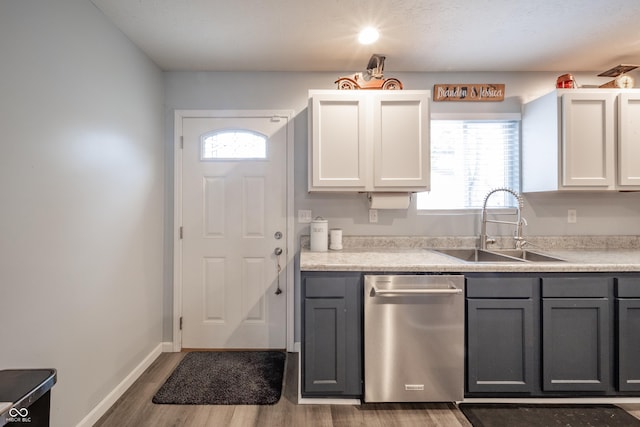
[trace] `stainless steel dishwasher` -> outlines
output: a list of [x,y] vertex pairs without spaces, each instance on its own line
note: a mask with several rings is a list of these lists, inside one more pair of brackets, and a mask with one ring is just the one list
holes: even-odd
[[464,387],[464,275],[365,275],[364,292],[364,331],[365,339],[364,354],[365,402],[428,402],[459,401],[463,399]]

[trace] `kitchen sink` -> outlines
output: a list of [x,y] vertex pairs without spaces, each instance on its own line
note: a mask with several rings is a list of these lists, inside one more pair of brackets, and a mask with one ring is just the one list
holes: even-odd
[[514,249],[492,250],[492,251],[477,249],[436,249],[435,251],[458,259],[467,262],[556,262],[564,262],[564,260],[537,252],[526,250]]
[[490,251],[488,251],[477,249],[438,249],[434,251],[468,262],[521,262],[525,260],[504,255]]
[[533,251],[518,249],[504,249],[500,250],[496,250],[491,252],[497,253],[511,257],[520,259],[525,261],[536,262],[565,262],[565,260],[555,257],[537,252]]

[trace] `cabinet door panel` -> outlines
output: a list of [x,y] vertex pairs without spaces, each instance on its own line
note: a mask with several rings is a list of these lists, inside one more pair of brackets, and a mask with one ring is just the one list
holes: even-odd
[[610,383],[609,370],[609,312],[607,299],[543,299],[543,391],[606,391]]
[[618,314],[618,347],[618,387],[620,391],[640,391],[640,299],[621,299],[617,300]]
[[619,95],[619,105],[618,160],[619,175],[618,180],[619,186],[624,187],[635,186],[640,188],[640,162],[637,161],[640,157],[640,94],[636,93],[623,93]]
[[302,327],[302,395],[307,396],[349,396],[358,397],[362,395],[362,275],[358,272],[305,272],[301,273],[303,298]]
[[346,341],[345,300],[334,298],[330,299],[314,298],[306,298],[305,303],[304,369],[304,391],[309,392],[343,392],[345,388],[346,368]]
[[394,93],[388,96],[385,92],[374,97],[373,112],[374,186],[375,188],[418,187],[428,190],[430,174],[429,125],[429,100],[426,94],[421,96],[401,93]]
[[571,93],[562,96],[562,185],[569,187],[575,186],[579,187],[590,186],[603,187],[614,186],[614,171],[615,167],[614,150],[615,139],[614,104],[615,94],[611,93],[596,94],[592,93]]
[[356,97],[348,93],[329,94],[318,94],[313,96],[311,106],[312,112],[310,141],[312,154],[309,166],[311,170],[310,187],[347,187],[364,189],[367,183],[366,149],[366,140],[364,122],[367,113],[365,104],[362,97]]
[[467,387],[469,392],[531,392],[533,388],[534,339],[533,304],[532,299],[520,300],[508,300],[486,299],[478,300],[468,299],[467,303],[468,315],[468,339],[467,350],[468,376]]

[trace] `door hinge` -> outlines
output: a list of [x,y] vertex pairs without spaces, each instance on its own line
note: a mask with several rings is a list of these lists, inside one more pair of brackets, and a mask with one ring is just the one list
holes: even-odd
[[179,239],[183,239],[183,228],[181,225],[179,228]]
[[182,330],[183,328],[183,317],[180,317],[179,320],[179,330]]
[[183,149],[184,147],[184,137],[182,136],[180,136],[180,148]]

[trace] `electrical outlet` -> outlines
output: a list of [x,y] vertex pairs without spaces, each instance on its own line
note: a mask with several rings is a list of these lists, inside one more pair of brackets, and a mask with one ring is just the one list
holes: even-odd
[[377,223],[378,221],[378,210],[376,209],[370,209],[369,212],[369,222],[372,223]]
[[577,210],[575,209],[569,209],[568,211],[567,218],[567,222],[570,223],[577,223]]
[[310,210],[298,210],[298,223],[311,223],[312,219],[312,211]]

